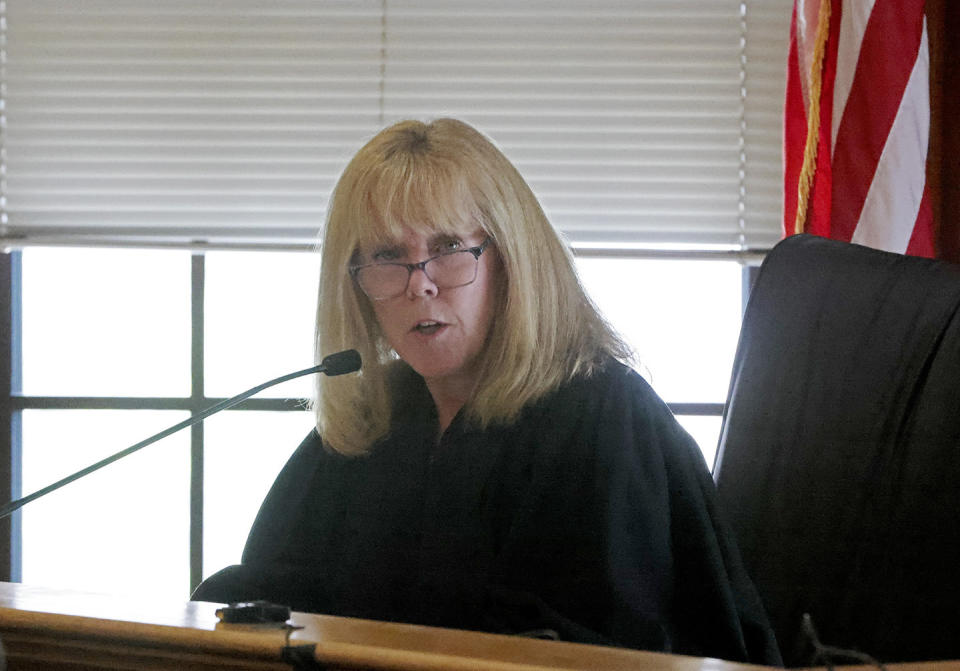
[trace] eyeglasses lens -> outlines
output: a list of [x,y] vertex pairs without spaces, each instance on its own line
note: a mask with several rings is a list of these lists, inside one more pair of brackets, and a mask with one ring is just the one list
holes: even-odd
[[[425,262],[423,270],[434,284],[440,289],[453,288],[472,283],[476,277],[478,260],[471,251],[460,251],[435,257]],[[357,271],[357,280],[366,294],[376,300],[391,298],[400,295],[406,290],[411,272],[405,264],[372,264]]]

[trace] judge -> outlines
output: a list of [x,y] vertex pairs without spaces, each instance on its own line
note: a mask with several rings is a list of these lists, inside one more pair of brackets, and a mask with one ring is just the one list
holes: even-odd
[[364,360],[359,375],[318,379],[315,426],[278,476],[250,531],[240,565],[225,569],[200,585],[193,598],[221,602],[266,599],[304,611],[604,644],[761,663],[780,662],[763,609],[715,506],[712,479],[698,447],[644,380],[629,367],[630,350],[600,315],[578,281],[571,256],[518,171],[488,139],[461,121],[441,119],[428,124],[407,120],[381,131],[347,165],[331,198],[323,239],[316,342],[318,355],[356,347]]

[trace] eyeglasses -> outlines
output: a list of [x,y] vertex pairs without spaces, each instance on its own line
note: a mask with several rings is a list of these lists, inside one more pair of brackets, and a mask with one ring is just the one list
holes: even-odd
[[429,280],[439,289],[448,289],[469,285],[476,280],[479,257],[490,244],[491,239],[487,238],[481,245],[461,250],[447,252],[414,264],[400,263],[375,263],[350,267],[349,272],[367,296],[374,300],[381,301],[396,297],[404,293],[414,270],[422,270]]

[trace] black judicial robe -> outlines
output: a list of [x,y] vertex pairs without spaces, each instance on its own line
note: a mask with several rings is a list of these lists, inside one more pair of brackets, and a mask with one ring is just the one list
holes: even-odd
[[578,378],[524,410],[516,423],[480,430],[458,415],[438,443],[436,409],[422,379],[402,363],[393,432],[364,456],[348,458],[325,449],[315,430],[302,442],[276,480],[256,518],[240,564],[212,576],[195,591],[193,599],[225,602],[265,599],[291,606],[294,610],[505,633],[556,632],[561,639],[761,663],[781,662],[762,607],[715,507],[713,481],[699,449],[644,380],[633,371],[613,361],[592,376]]

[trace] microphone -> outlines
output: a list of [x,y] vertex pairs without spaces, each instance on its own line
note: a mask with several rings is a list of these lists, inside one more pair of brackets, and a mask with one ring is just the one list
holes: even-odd
[[234,406],[261,391],[274,385],[312,373],[324,373],[329,376],[336,376],[353,372],[361,368],[361,356],[356,350],[350,349],[325,356],[319,365],[282,376],[256,386],[238,395],[214,405],[187,419],[58,481],[29,495],[10,502],[0,508],[0,519],[5,518],[28,503],[135,452],[163,438],[195,424],[216,413]]
[[356,371],[360,369],[361,365],[361,358],[359,353],[355,349],[351,349],[332,354],[325,357],[321,362],[318,372],[323,372],[328,376],[336,376]]

